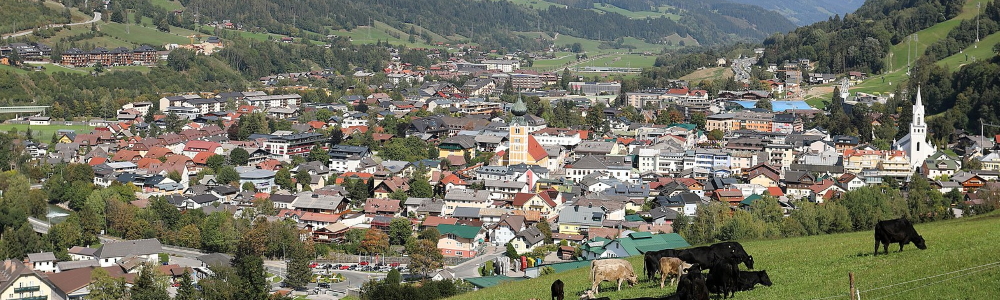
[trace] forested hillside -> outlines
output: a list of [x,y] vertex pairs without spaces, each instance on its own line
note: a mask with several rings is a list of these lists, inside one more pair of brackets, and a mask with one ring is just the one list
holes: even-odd
[[817,63],[815,72],[833,72],[858,71],[874,74],[882,72],[885,67],[884,59],[891,45],[901,42],[910,34],[951,18],[960,13],[965,0],[870,0],[860,7],[855,14],[848,14],[842,18],[835,16],[826,21],[799,28],[786,34],[777,34],[763,41],[766,51],[762,63],[774,63],[802,58],[807,58]]
[[49,24],[62,24],[69,23],[71,16],[70,11],[66,9],[62,10],[57,10],[51,7],[46,6],[43,2],[34,0],[5,0],[1,2],[0,17],[0,33],[5,34],[35,28]]
[[754,5],[767,9],[773,10],[783,15],[796,24],[802,26],[809,25],[817,22],[824,21],[835,15],[843,15],[848,13],[852,13],[866,1],[862,0],[807,0],[785,1],[757,0],[729,0],[733,2]]
[[207,20],[230,20],[252,28],[257,27],[273,33],[294,34],[301,30],[319,33],[340,29],[353,29],[378,20],[406,32],[414,25],[442,36],[462,38],[488,46],[499,46],[529,48],[548,45],[532,44],[528,38],[518,36],[516,32],[552,32],[589,39],[609,41],[621,37],[634,37],[650,43],[661,43],[665,37],[675,34],[683,37],[690,36],[702,44],[718,44],[740,40],[758,40],[774,32],[792,30],[794,24],[775,13],[755,7],[739,6],[734,4],[713,6],[695,1],[684,0],[679,2],[700,3],[697,10],[693,9],[677,22],[666,17],[635,19],[616,13],[601,12],[569,5],[565,6],[555,5],[538,10],[504,1],[428,0],[424,1],[380,0],[349,1],[345,0],[308,0],[293,2],[270,0],[231,1],[219,0],[182,0],[188,10],[200,11]]

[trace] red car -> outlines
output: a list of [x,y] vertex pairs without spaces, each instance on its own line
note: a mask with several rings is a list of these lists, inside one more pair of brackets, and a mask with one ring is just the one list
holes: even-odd
[[310,266],[310,268],[315,268],[319,265],[316,263],[311,263]]
[[340,270],[346,270],[350,268],[350,266],[346,265],[342,265],[341,267],[340,265]]
[[364,266],[369,265],[369,262],[365,261],[362,261],[358,264]]
[[396,268],[394,267],[399,267],[401,264],[397,262],[393,262],[395,263],[391,263],[390,266]]

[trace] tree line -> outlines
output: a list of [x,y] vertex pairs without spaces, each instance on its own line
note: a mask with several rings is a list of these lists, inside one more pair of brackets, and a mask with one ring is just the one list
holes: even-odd
[[[719,241],[790,237],[871,230],[878,221],[903,217],[915,222],[929,222],[954,218],[952,204],[959,204],[964,200],[958,191],[944,194],[931,187],[928,180],[920,176],[915,176],[904,190],[887,183],[880,185],[868,186],[844,193],[838,197],[819,204],[804,200],[794,200],[790,202],[797,207],[787,215],[775,197],[766,194],[744,209],[730,209],[728,204],[720,202],[699,206],[695,217],[680,216],[674,223],[674,229],[692,244],[705,244]],[[998,198],[991,200],[987,206],[975,208],[982,212],[996,208]]]

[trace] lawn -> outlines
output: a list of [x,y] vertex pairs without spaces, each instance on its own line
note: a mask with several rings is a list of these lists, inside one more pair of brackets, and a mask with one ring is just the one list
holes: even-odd
[[[915,61],[917,57],[922,56],[928,46],[938,40],[945,38],[950,31],[959,25],[961,21],[975,18],[977,11],[976,4],[981,3],[985,4],[989,1],[983,0],[969,0],[963,7],[963,11],[956,17],[920,31],[916,33],[917,37],[917,41],[913,42],[913,46],[911,49],[911,61]],[[907,40],[904,41],[892,47],[887,60],[889,64],[888,70],[906,69],[907,65]]]
[[[912,245],[905,246],[904,252],[896,252],[897,246],[890,246],[890,255],[872,256],[874,241],[871,231],[773,240],[743,242],[744,247],[754,258],[757,269],[766,271],[775,285],[737,294],[736,299],[846,299],[848,290],[848,273],[853,271],[862,299],[994,299],[1000,291],[1000,253],[995,250],[1000,244],[1000,214],[994,213],[989,215],[934,223],[915,225],[916,229],[927,240],[928,250],[918,250]],[[588,269],[584,268],[539,278],[503,284],[450,298],[454,300],[547,298],[550,283],[558,278],[565,282],[566,299],[573,299],[589,287]],[[659,289],[658,282],[642,281],[636,287],[623,287],[619,293],[606,282],[600,295],[616,299],[660,296],[673,292],[673,288]],[[642,270],[642,258],[637,256],[629,258],[638,273]]]
[[540,10],[547,9],[552,6],[562,7],[566,7],[566,5],[559,4],[547,1],[541,0],[507,0],[510,2],[516,4],[531,7],[529,8]]
[[696,71],[682,77],[679,79],[686,80],[689,82],[698,82],[706,80],[710,80],[715,81],[735,76],[734,75],[731,67],[714,67],[712,68],[707,68]]
[[126,31],[126,25],[117,23],[107,23],[100,26],[102,32],[113,38],[137,45],[150,45],[157,46],[165,44],[190,44],[190,39],[178,34],[163,32],[154,28],[141,26],[133,24],[127,25],[129,31]]
[[644,11],[634,12],[610,4],[602,3],[594,3],[594,10],[604,12],[617,13],[630,18],[635,19],[653,18],[666,17],[673,20],[677,20],[681,18],[680,15],[664,12],[668,9],[672,8],[672,6],[661,6],[657,8],[657,11]]
[[94,127],[82,125],[58,125],[36,126],[30,126],[26,124],[0,124],[0,131],[7,132],[13,129],[16,129],[20,132],[24,132],[26,129],[31,128],[35,137],[40,141],[45,142],[49,142],[52,134],[58,130],[64,129],[75,130],[76,133],[87,133],[94,129]]
[[165,0],[150,0],[150,3],[156,6],[172,11],[176,10],[180,10],[184,8],[180,2],[179,1]]
[[602,58],[580,65],[580,67],[592,66],[595,67],[628,67],[635,68],[652,67],[656,59],[656,56],[648,56],[637,54],[629,54],[625,55],[614,55]]
[[995,33],[981,39],[977,47],[971,47],[967,48],[961,53],[957,53],[951,56],[936,62],[940,66],[947,66],[952,71],[956,71],[966,64],[970,63],[977,59],[979,60],[991,58],[994,54],[992,50],[994,45],[1000,43],[1000,33]]

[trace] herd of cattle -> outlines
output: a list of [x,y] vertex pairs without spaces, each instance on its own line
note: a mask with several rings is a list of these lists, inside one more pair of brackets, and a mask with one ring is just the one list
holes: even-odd
[[[771,287],[772,283],[766,271],[744,271],[739,268],[740,263],[752,270],[754,266],[754,260],[738,242],[724,242],[711,245],[679,250],[673,249],[645,252],[643,264],[646,278],[654,281],[658,273],[661,290],[667,278],[671,278],[670,285],[677,284],[676,293],[655,298],[637,298],[631,300],[648,299],[708,300],[711,294],[719,294],[724,298],[734,297],[735,292],[753,290],[757,284]],[[606,297],[598,298],[600,284],[605,281],[616,283],[620,292],[623,281],[632,286],[638,283],[638,277],[628,261],[621,259],[592,260],[590,271],[591,288],[583,293],[580,299],[609,299]],[[915,230],[910,222],[905,219],[879,221],[875,228],[875,254],[878,255],[878,246],[882,244],[887,254],[889,243],[899,243],[901,252],[904,245],[912,242],[920,249],[926,249],[925,241]],[[552,299],[564,300],[564,283],[560,280],[556,280],[551,287]],[[701,271],[708,270],[707,274]]]

